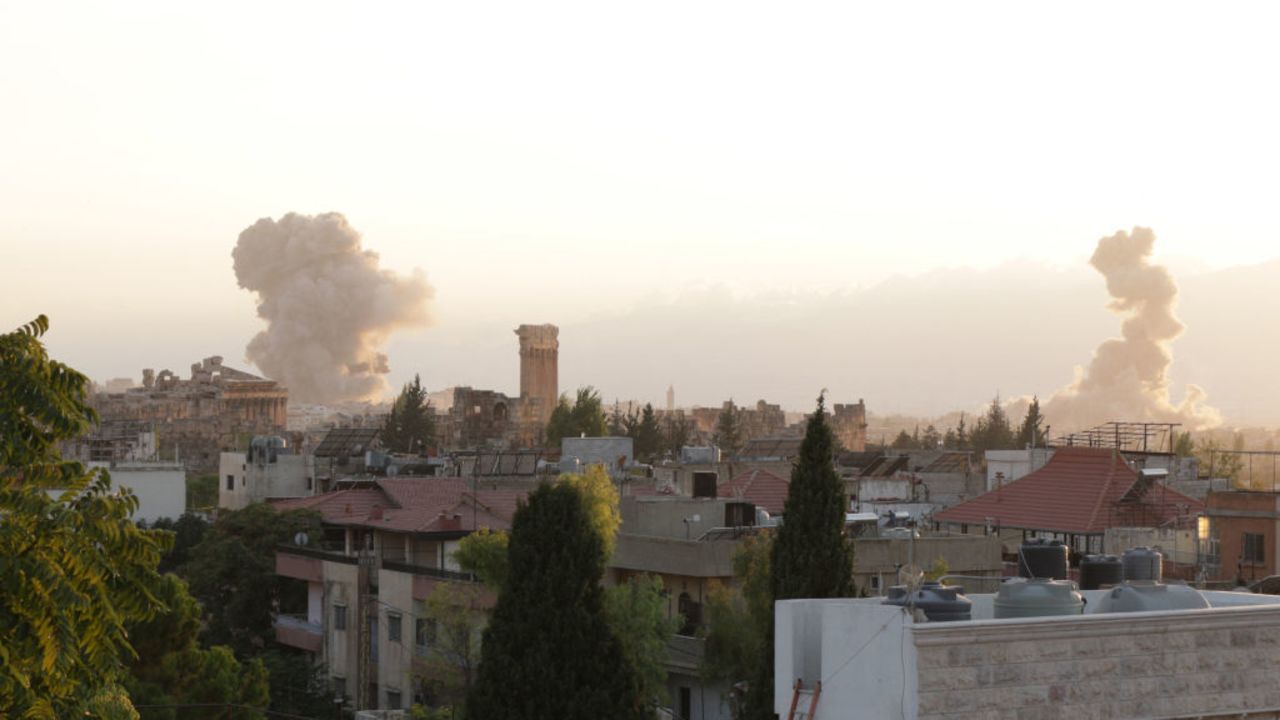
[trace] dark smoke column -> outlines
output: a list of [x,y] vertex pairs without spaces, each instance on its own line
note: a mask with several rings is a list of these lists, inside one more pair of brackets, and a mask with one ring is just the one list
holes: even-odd
[[542,426],[547,423],[558,399],[558,327],[552,324],[534,325],[523,324],[514,331],[519,336],[521,365],[520,396],[523,403],[536,403],[536,416]]

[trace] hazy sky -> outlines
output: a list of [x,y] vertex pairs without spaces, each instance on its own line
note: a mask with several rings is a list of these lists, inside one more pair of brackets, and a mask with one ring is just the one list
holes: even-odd
[[[341,211],[391,269],[421,268],[436,289],[435,328],[391,343],[393,380],[418,367],[441,373],[429,385],[498,383],[432,360],[471,327],[511,328],[522,322],[582,323],[708,288],[746,298],[799,291],[840,292],[942,268],[989,268],[1021,258],[1059,267],[1083,267],[1098,237],[1138,224],[1156,229],[1158,254],[1182,274],[1258,262],[1277,256],[1280,103],[1273,88],[1280,57],[1275,4],[1076,3],[1068,11],[1023,3],[865,4],[613,3],[0,3],[0,323],[12,327],[43,311],[53,318],[53,352],[98,377],[137,375],[141,366],[181,367],[216,352],[236,363],[259,326],[250,294],[237,288],[229,255],[239,232],[261,217]],[[605,383],[609,372],[579,357],[580,371],[564,381]],[[752,395],[784,392],[764,373]],[[1064,363],[1087,363],[1092,341]]]

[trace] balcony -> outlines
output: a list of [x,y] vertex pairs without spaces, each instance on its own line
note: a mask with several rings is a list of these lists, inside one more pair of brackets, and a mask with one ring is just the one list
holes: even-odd
[[276,617],[274,624],[276,635],[276,640],[282,644],[315,653],[319,653],[323,645],[323,627],[318,623],[310,622],[304,614],[281,614]]

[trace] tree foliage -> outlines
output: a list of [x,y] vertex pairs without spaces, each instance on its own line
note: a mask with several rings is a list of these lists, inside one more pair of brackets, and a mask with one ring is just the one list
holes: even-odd
[[467,703],[469,717],[500,718],[641,718],[644,713],[638,676],[605,619],[601,583],[606,555],[603,540],[592,524],[582,493],[566,483],[542,484],[516,512],[508,551],[510,571],[484,635],[481,666]]
[[652,404],[646,403],[642,410],[631,434],[634,442],[634,454],[638,461],[645,462],[652,462],[662,450],[663,433]]
[[137,657],[131,666],[131,675],[124,685],[138,704],[164,706],[174,705],[207,704],[207,708],[150,708],[147,712],[147,720],[177,720],[181,718],[262,718],[263,714],[252,708],[267,708],[269,696],[267,671],[259,659],[242,664],[226,646],[201,649],[198,644],[201,610],[198,602],[190,595],[184,582],[173,574],[164,576],[158,595],[167,609],[147,620],[133,623],[129,629],[130,636],[136,638]]
[[668,642],[679,628],[680,617],[667,617],[667,603],[661,578],[647,574],[630,578],[627,582],[605,589],[604,608],[608,625],[622,645],[623,655],[635,669],[640,683],[640,694],[651,715],[669,699],[666,689],[666,666]]
[[415,374],[413,381],[406,383],[394,402],[383,427],[380,437],[383,447],[392,452],[421,454],[434,445],[436,433],[435,415],[428,399],[426,390],[422,387],[419,375]]
[[454,553],[454,559],[463,570],[473,573],[480,581],[494,590],[500,590],[507,580],[507,556],[509,533],[482,528],[463,537],[458,543],[458,548]]
[[1034,396],[1028,407],[1027,412],[1017,432],[1015,443],[1015,449],[1027,447],[1044,447],[1047,440],[1044,424],[1044,416],[1041,411],[1038,397]]
[[713,444],[719,448],[726,457],[731,458],[737,455],[744,445],[745,439],[745,430],[743,426],[742,413],[731,401],[726,402],[718,417],[713,436]]
[[294,510],[280,513],[266,503],[258,503],[236,511],[224,510],[196,548],[184,569],[192,593],[204,606],[207,642],[216,645],[228,645],[241,657],[258,654],[274,640],[272,609],[283,604],[301,605],[305,597],[288,597],[288,593],[305,593],[305,588],[275,574],[275,554],[277,546],[289,541],[299,532],[306,532],[313,537],[320,537],[320,517],[312,511]]
[[[798,598],[836,598],[853,596],[855,592],[852,575],[853,548],[844,531],[847,505],[844,488],[832,459],[833,435],[825,417],[824,400],[820,395],[815,412],[810,417],[797,461],[793,469],[781,525],[776,532],[771,559],[771,593],[773,601]],[[773,714],[773,640],[772,617],[770,613],[770,628],[764,640],[765,653],[758,659],[758,671],[748,693],[747,716],[753,718],[771,718]]]
[[548,445],[558,447],[563,437],[601,437],[609,435],[609,429],[599,395],[592,386],[578,388],[575,400],[571,405],[566,395],[561,396],[549,420],[545,436]]
[[705,681],[724,685],[731,689],[728,699],[734,718],[743,717],[742,695],[737,689],[754,678],[758,670],[758,662],[764,657],[766,636],[771,630],[773,607],[771,584],[771,555],[774,536],[772,532],[762,531],[745,539],[736,552],[733,563],[736,586],[731,587],[715,582],[708,593],[705,611],[706,623],[701,633],[705,640],[705,653],[700,672]]
[[662,450],[673,459],[679,459],[682,448],[690,444],[695,428],[692,419],[686,417],[681,409],[664,415],[662,426]]
[[986,450],[1017,449],[1017,442],[1007,414],[1004,410],[998,395],[989,404],[986,413],[975,421],[974,425],[969,437],[969,446],[980,459]]
[[162,606],[154,594],[161,580],[155,569],[169,536],[140,529],[129,519],[138,502],[128,490],[112,491],[108,472],[61,460],[55,444],[86,432],[97,418],[87,402],[88,380],[84,375],[50,358],[39,339],[49,328],[44,315],[17,330],[0,336],[0,517],[0,653],[0,716],[19,718],[61,718],[82,716],[87,710],[128,718],[132,708],[116,687],[133,652],[125,625],[151,617]]
[[424,603],[423,618],[426,622],[425,634],[427,677],[435,704],[461,705],[472,687],[481,656],[481,637],[488,618],[483,599],[484,589],[481,585],[458,583],[440,583]]
[[150,525],[151,529],[163,530],[173,533],[173,542],[168,551],[162,556],[158,569],[159,573],[179,572],[191,559],[193,550],[203,539],[211,524],[202,516],[191,513],[185,513],[175,520],[167,518],[159,518]]

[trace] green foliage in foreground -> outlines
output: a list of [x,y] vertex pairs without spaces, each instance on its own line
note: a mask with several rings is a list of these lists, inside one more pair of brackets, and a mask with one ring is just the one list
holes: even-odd
[[603,542],[591,522],[581,493],[565,483],[539,486],[515,515],[509,546],[509,573],[484,636],[480,670],[466,706],[469,717],[515,719],[559,718],[563,720],[606,718],[644,718],[645,711],[639,679],[621,644],[605,621],[601,583],[604,566]]
[[[0,716],[14,718],[61,718],[93,716],[132,718],[132,707],[117,687],[133,654],[125,625],[152,617],[161,606],[155,594],[161,580],[155,569],[169,538],[163,533],[141,530],[129,519],[138,502],[130,493],[112,491],[107,472],[60,460],[55,443],[86,433],[97,417],[87,403],[88,378],[49,357],[39,339],[49,326],[44,316],[0,338],[0,516],[0,658]],[[47,490],[63,490],[52,498]]]

